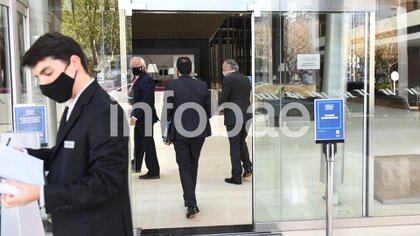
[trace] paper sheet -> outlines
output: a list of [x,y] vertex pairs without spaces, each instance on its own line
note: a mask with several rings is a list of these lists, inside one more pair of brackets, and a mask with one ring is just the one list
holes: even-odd
[[27,154],[6,146],[0,144],[0,177],[11,180],[15,180],[29,184],[40,185],[45,185],[44,175],[43,168],[43,161],[31,156]]

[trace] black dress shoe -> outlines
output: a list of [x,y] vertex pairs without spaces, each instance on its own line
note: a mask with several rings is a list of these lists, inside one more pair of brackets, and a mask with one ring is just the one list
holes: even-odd
[[186,214],[186,218],[189,219],[191,219],[195,217],[197,213],[198,215],[199,211],[199,210],[197,206],[193,207],[188,207]]
[[232,177],[233,178],[226,178],[225,181],[226,183],[240,185],[242,184],[242,181],[240,180],[236,180]]
[[139,176],[139,179],[159,179],[160,177],[160,175],[152,175],[148,173],[147,174]]

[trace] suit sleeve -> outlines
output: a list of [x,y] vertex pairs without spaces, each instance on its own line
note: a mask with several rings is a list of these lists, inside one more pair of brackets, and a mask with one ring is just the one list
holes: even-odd
[[34,149],[27,149],[28,153],[28,154],[41,160],[44,161],[44,170],[46,171],[50,171],[51,159],[55,147],[52,148]]
[[118,136],[111,136],[110,113],[110,108],[105,108],[93,115],[90,121],[90,128],[88,132],[89,154],[87,159],[88,169],[88,175],[63,184],[49,184],[44,187],[45,201],[46,212],[50,213],[63,212],[87,208],[108,201],[116,196],[127,182],[128,160],[128,138],[123,136],[124,125],[126,125],[122,109],[118,108]]
[[224,103],[229,101],[229,99],[232,87],[229,79],[227,78],[226,78],[223,83],[222,89],[222,93],[219,99],[219,105],[223,104]]
[[[137,103],[144,103],[148,104],[152,109],[153,105],[155,89],[155,85],[152,81],[148,81],[148,82],[143,84],[134,90],[134,104]],[[133,110],[132,115],[138,119],[142,119],[144,116],[144,110],[140,108],[138,108]]]

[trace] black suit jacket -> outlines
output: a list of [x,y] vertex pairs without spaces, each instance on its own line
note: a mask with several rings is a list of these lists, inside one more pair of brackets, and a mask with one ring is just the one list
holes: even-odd
[[[81,94],[69,118],[65,125],[61,125],[57,137],[56,146],[50,149],[28,150],[28,153],[44,161],[45,168],[48,172],[47,183],[44,187],[45,205],[47,213],[51,213],[53,225],[53,234],[58,236],[65,235],[73,236],[78,235],[133,235],[130,202],[128,187],[128,138],[123,136],[123,129],[127,123],[122,109],[116,102],[112,102],[108,94],[95,81]],[[119,121],[116,125],[110,126],[111,120]]]
[[[206,112],[206,116],[204,121],[206,125],[204,131],[193,137],[186,137],[179,133],[176,125],[174,131],[174,141],[190,138],[204,138],[211,135],[211,129],[209,119],[211,116],[211,96],[206,83],[188,76],[181,76],[181,77],[169,83],[166,88],[166,91],[173,91],[173,96],[169,97],[165,96],[163,111],[168,110],[167,121],[174,121],[175,112],[178,110],[181,105],[190,102],[198,104]],[[196,130],[200,121],[198,112],[192,109],[188,109],[183,112],[181,119],[181,122],[185,130],[190,131]],[[173,103],[173,108],[169,110],[167,106],[169,103]]]
[[[219,99],[219,105],[220,105],[226,102],[230,102],[235,104],[239,106],[243,116],[244,124],[250,119],[252,118],[252,114],[246,112],[250,105],[250,95],[252,88],[251,84],[246,76],[243,75],[239,72],[236,71],[226,76],[223,82],[222,93]],[[236,121],[234,112],[230,109],[226,108],[224,111],[224,124],[227,126],[235,125]]]
[[[149,105],[152,110],[152,123],[156,123],[159,119],[156,113],[155,104],[155,84],[151,76],[146,73],[147,72],[142,72],[139,76],[139,78],[133,86],[132,90],[133,94],[133,100],[134,104],[139,103],[145,103]],[[145,113],[143,109],[138,108],[133,110],[131,115],[138,119],[137,123],[144,124],[145,118]]]

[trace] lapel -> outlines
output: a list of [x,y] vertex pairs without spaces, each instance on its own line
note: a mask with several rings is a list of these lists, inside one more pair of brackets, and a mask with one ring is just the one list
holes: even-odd
[[139,90],[140,87],[144,85],[142,85],[144,80],[145,74],[143,73],[145,72],[141,73],[135,82],[133,82],[132,91],[133,89],[133,97],[135,93],[134,91]]
[[83,109],[84,106],[89,103],[89,102],[91,98],[99,87],[99,85],[96,80],[93,83],[89,85],[86,89],[80,96],[74,107],[69,119],[65,124],[57,135],[56,143],[56,147],[54,153],[53,152],[53,157],[55,156],[56,152],[62,144],[67,135],[71,129],[82,113]]

